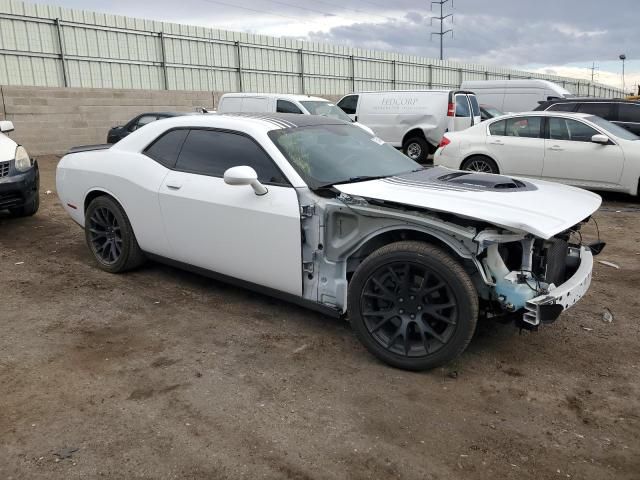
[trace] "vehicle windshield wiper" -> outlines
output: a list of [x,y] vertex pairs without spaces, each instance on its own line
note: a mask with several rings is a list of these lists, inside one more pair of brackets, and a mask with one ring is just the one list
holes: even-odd
[[393,175],[380,175],[376,176],[357,176],[351,177],[347,180],[342,180],[337,182],[333,182],[332,185],[342,184],[347,183],[354,183],[385,178],[386,178]]

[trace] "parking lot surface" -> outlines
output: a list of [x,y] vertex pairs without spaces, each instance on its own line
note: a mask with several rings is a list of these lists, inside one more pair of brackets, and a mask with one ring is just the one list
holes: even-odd
[[[596,262],[591,290],[585,298],[553,324],[536,333],[520,332],[511,325],[484,322],[469,348],[457,362],[430,372],[417,374],[389,368],[367,353],[351,332],[348,324],[254,293],[152,262],[126,275],[111,275],[98,269],[85,246],[83,232],[64,212],[55,193],[55,157],[41,157],[41,210],[31,219],[0,218],[0,479],[284,478],[301,479],[341,478],[466,479],[637,479],[640,471],[640,203],[626,196],[608,196],[596,217],[607,249],[597,258],[619,265],[620,269]],[[595,239],[595,228],[588,226],[584,236]]]

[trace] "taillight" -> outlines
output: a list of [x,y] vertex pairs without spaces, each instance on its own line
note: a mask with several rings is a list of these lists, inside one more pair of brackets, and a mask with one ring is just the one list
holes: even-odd
[[449,103],[448,106],[447,116],[452,117],[455,115],[455,107],[454,103]]
[[443,136],[440,143],[439,144],[439,148],[443,148],[451,143],[450,139],[445,136]]

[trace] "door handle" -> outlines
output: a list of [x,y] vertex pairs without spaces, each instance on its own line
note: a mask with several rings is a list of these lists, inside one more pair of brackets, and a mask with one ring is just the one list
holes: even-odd
[[166,185],[168,189],[175,190],[179,190],[182,186],[183,185],[175,184],[171,184],[167,183]]
[[564,150],[561,146],[557,145],[552,145],[554,146],[549,147],[550,150],[559,151]]
[[491,141],[490,144],[497,145],[504,145],[504,142],[500,140],[494,140],[496,141]]

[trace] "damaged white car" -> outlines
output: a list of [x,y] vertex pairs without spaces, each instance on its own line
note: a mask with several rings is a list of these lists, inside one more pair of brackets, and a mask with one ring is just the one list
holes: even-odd
[[64,208],[85,231],[87,243],[99,266],[108,272],[123,272],[140,265],[149,257],[249,287],[336,316],[347,316],[360,340],[376,356],[395,367],[416,370],[429,369],[459,356],[470,342],[479,316],[510,314],[532,328],[555,319],[584,295],[590,285],[593,257],[603,245],[582,246],[578,229],[598,208],[602,199],[591,192],[552,183],[439,168],[424,168],[385,143],[354,126],[331,118],[285,114],[241,114],[176,117],[148,124],[114,145],[73,148],[58,164],[57,187]]

